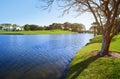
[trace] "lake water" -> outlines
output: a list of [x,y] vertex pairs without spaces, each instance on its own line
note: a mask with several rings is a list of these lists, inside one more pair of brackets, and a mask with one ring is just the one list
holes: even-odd
[[93,36],[92,34],[63,34],[59,35],[0,35],[0,79],[64,79],[65,72],[67,69],[68,65],[73,57],[77,51],[85,45]]

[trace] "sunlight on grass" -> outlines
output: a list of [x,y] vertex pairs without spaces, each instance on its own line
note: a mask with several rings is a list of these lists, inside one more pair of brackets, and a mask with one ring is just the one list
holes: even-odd
[[39,31],[14,31],[16,32],[10,31],[0,31],[0,34],[16,34],[20,35],[29,34],[72,34],[76,32],[67,31],[61,30],[41,30]]
[[[93,56],[91,54],[92,51],[96,50],[100,50],[101,46],[100,39],[101,41],[101,36],[98,36],[93,39],[91,41],[88,45],[83,48],[76,54],[71,63],[69,67],[66,79],[116,79],[120,78],[120,59],[107,58],[103,57]],[[115,51],[120,52],[120,35],[116,36],[115,36],[112,41],[110,48],[111,51]]]

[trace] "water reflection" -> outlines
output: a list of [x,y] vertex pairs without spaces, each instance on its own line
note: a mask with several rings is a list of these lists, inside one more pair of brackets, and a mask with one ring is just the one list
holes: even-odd
[[[89,34],[69,34],[67,35],[0,35],[0,74],[0,79],[59,79],[63,74],[68,65],[75,53],[89,41],[89,39],[93,37],[93,35]],[[62,77],[61,79],[63,79]]]

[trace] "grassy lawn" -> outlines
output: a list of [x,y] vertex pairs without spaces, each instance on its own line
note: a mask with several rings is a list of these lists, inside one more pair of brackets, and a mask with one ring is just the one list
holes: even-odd
[[30,34],[71,34],[76,32],[67,31],[59,30],[41,30],[39,31],[14,31],[16,32],[10,31],[0,31],[0,34],[15,34],[19,35]]
[[[66,79],[120,79],[120,59],[114,58],[100,57],[96,56],[92,56],[91,53],[92,51],[96,50],[100,50],[101,46],[101,36],[99,36],[95,37],[94,39],[92,39],[90,43],[79,51],[78,52],[73,59],[69,67]],[[116,36],[115,36],[112,41],[111,44],[110,49],[111,51],[115,51],[120,52],[120,35]]]

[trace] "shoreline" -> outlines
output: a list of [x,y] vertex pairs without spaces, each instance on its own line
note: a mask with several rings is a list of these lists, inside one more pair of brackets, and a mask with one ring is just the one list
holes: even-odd
[[[77,78],[84,79],[82,78],[87,79],[106,79],[110,78],[115,79],[115,77],[120,78],[120,72],[118,72],[120,69],[119,70],[120,65],[119,67],[120,60],[117,58],[112,58],[114,59],[107,57],[109,58],[105,57],[102,57],[92,56],[92,53],[91,52],[96,50],[100,50],[101,46],[101,36],[98,36],[92,39],[91,40],[88,44],[77,52],[73,58],[68,68],[68,73],[67,71],[66,79],[79,79]],[[119,55],[120,53],[120,47],[119,49],[120,41],[120,35],[118,35],[114,37],[111,42],[110,51],[117,51]],[[111,67],[113,71],[114,70],[116,72],[111,71]],[[99,73],[102,72],[104,73]],[[113,74],[115,75],[110,75]]]
[[36,31],[0,31],[0,35],[35,35],[48,34],[76,34],[76,32],[67,31],[61,30],[38,30]]

